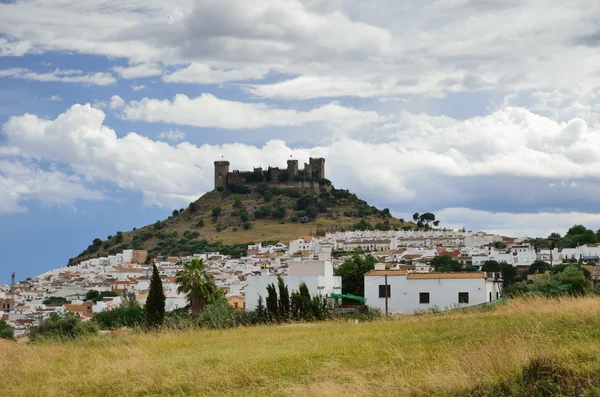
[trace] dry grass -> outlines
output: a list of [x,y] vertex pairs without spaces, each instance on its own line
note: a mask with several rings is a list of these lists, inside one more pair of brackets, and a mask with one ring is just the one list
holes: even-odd
[[529,359],[550,357],[556,359],[576,374],[600,371],[600,299],[587,297],[578,299],[547,300],[542,298],[514,300],[492,312],[434,314],[355,324],[332,322],[299,326],[269,326],[216,331],[195,330],[99,337],[70,343],[35,345],[0,344],[0,371],[3,375],[0,390],[1,396],[110,396],[262,395],[316,395],[320,396],[375,395],[449,395],[487,383],[492,383],[518,375]]

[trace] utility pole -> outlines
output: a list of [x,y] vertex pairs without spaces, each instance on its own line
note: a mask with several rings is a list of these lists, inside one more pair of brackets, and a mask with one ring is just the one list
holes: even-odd
[[384,277],[385,277],[385,314],[387,318],[388,316],[388,287],[387,276],[387,272]]

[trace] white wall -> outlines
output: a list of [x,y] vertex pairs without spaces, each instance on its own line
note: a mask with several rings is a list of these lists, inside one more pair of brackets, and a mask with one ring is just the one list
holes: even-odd
[[[418,310],[426,310],[434,308],[444,310],[456,307],[463,307],[475,305],[487,302],[489,298],[489,292],[484,278],[470,279],[408,279],[404,276],[388,276],[388,283],[391,287],[390,296],[388,303],[388,310],[390,314],[398,313],[411,314]],[[365,297],[367,306],[379,308],[385,313],[385,298],[379,298],[379,285],[384,285],[384,276],[365,276]],[[469,292],[469,304],[458,304],[458,292]],[[419,304],[419,292],[429,292],[430,304]],[[495,293],[492,298],[495,300]]]

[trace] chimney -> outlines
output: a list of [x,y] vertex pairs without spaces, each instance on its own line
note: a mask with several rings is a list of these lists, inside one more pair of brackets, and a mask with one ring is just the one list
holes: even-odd
[[379,263],[375,264],[374,270],[385,270],[385,264],[383,263]]

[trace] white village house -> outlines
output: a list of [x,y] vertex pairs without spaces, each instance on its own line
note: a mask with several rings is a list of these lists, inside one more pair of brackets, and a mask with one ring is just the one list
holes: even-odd
[[[311,296],[321,295],[328,298],[332,293],[341,294],[342,280],[340,276],[334,276],[333,266],[330,260],[330,252],[321,252],[317,260],[290,261],[287,275],[282,276],[288,288],[290,294],[294,291],[298,291],[299,287],[302,282],[306,283]],[[254,310],[258,302],[259,293],[262,297],[264,302],[267,295],[266,286],[270,284],[278,285],[278,280],[276,275],[261,275],[248,277],[248,283],[245,289],[245,294],[246,310]]]
[[386,279],[387,275],[388,309],[388,314],[412,314],[418,311],[432,309],[445,310],[453,308],[471,306],[493,301],[499,298],[501,294],[501,273],[474,272],[454,273],[408,273],[403,270],[388,270],[382,269],[382,265],[376,265],[376,269],[365,274],[364,281],[365,304],[373,308],[378,308],[385,314]]

